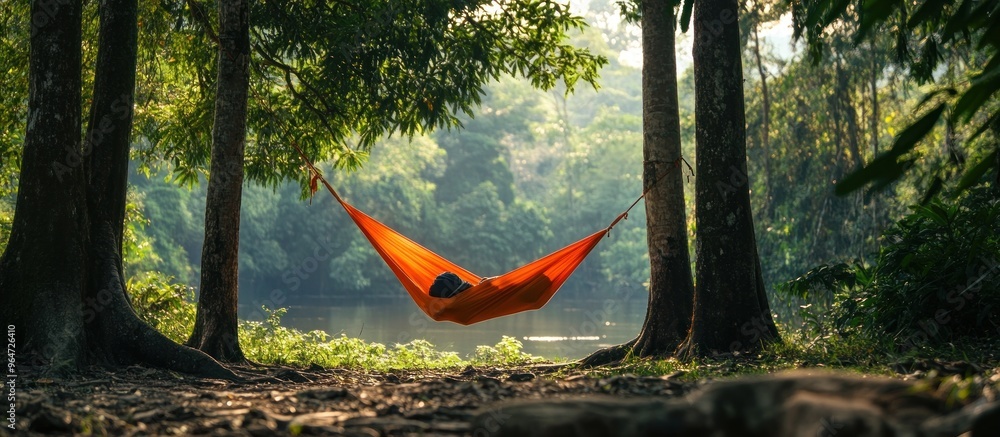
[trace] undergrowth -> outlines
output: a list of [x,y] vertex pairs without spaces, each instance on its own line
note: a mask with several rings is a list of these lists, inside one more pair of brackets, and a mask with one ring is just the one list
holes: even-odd
[[[262,321],[241,321],[239,328],[240,345],[248,360],[262,364],[304,366],[343,367],[381,371],[401,369],[441,369],[456,368],[471,365],[513,367],[541,360],[522,351],[522,343],[513,337],[503,336],[495,346],[478,346],[474,354],[464,358],[455,352],[440,351],[430,342],[419,338],[404,344],[386,345],[344,335],[332,336],[318,330],[307,332],[283,326],[280,320],[287,310],[283,308],[273,310],[263,307],[266,319]],[[155,273],[147,273],[130,279],[128,287],[133,305],[142,319],[174,341],[184,343],[193,330],[196,308],[193,288],[172,283],[171,278]]]
[[[890,374],[893,363],[916,357],[937,357],[944,360],[960,360],[977,363],[995,363],[996,344],[990,345],[949,343],[933,349],[912,349],[900,354],[885,347],[885,340],[837,332],[833,320],[812,307],[805,307],[804,326],[792,328],[779,326],[783,339],[766,346],[762,352],[752,357],[720,356],[681,362],[675,359],[642,359],[629,357],[620,364],[589,370],[596,375],[632,374],[640,376],[678,374],[680,378],[690,380],[751,374],[762,374],[798,368],[827,368],[867,374]],[[286,309],[269,310],[263,307],[266,318],[262,321],[241,321],[239,334],[241,346],[248,359],[261,364],[352,368],[370,371],[452,369],[470,365],[512,367],[539,362],[544,359],[523,352],[521,342],[512,337],[505,336],[493,346],[479,346],[472,355],[464,357],[455,352],[439,351],[430,341],[419,339],[403,344],[386,345],[344,335],[331,336],[322,331],[305,332],[280,324]],[[169,277],[149,272],[129,280],[130,295],[134,308],[142,318],[174,341],[181,343],[187,340],[195,321],[194,289],[173,283]]]

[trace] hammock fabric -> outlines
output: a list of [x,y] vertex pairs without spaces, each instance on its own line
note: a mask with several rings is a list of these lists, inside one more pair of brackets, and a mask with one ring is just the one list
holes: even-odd
[[[576,268],[606,234],[608,230],[603,230],[533,262],[503,275],[481,282],[483,278],[449,261],[402,235],[340,199],[341,204],[394,273],[414,301],[428,316],[437,321],[450,321],[465,325],[529,310],[538,309],[545,305]],[[451,271],[474,286],[452,298],[432,298],[427,292],[437,276],[444,271]]]
[[[449,261],[406,237],[354,207],[341,198],[302,152],[298,150],[312,173],[311,188],[314,193],[317,188],[315,181],[319,180],[342,206],[393,272],[414,301],[428,316],[437,321],[448,321],[467,325],[524,311],[539,309],[545,305],[585,258],[619,221],[627,217],[628,210],[618,216],[608,227],[537,260],[503,275],[487,280]],[[463,280],[473,284],[471,288],[451,298],[437,298],[429,295],[429,290],[438,274],[446,271],[453,272]],[[629,209],[635,206],[644,193]]]

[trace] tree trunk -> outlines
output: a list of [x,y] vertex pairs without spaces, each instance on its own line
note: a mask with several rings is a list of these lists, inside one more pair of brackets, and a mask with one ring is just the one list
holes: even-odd
[[101,22],[94,94],[88,127],[82,144],[79,137],[81,119],[80,102],[80,2],[53,5],[40,0],[32,4],[33,23],[39,25],[38,16],[48,17],[39,28],[32,28],[30,77],[29,116],[18,200],[11,239],[0,265],[0,289],[13,295],[3,313],[5,319],[14,320],[28,365],[70,367],[91,362],[113,365],[147,363],[175,370],[228,379],[239,379],[206,355],[174,343],[139,320],[127,301],[122,264],[122,249],[129,146],[135,78],[137,19],[137,0],[104,0],[100,6]]
[[696,194],[697,288],[695,292],[692,325],[687,338],[677,351],[680,356],[687,357],[759,351],[764,343],[778,337],[766,299],[756,247],[750,204],[746,157],[743,81],[736,0],[696,0],[694,8],[694,46],[693,51],[696,103],[696,133],[697,149]]
[[195,328],[187,344],[197,348],[224,362],[243,363],[247,361],[238,342],[238,260],[240,213],[242,192],[244,151],[246,132],[249,62],[249,7],[246,0],[221,0],[219,4],[220,29],[219,62],[211,163],[206,202],[205,237],[202,254],[201,288],[198,302]]
[[34,0],[31,6],[31,16],[43,18],[32,22],[30,46],[28,116],[19,179],[19,188],[10,238],[0,265],[0,284],[4,305],[0,305],[4,325],[15,325],[20,362],[75,364],[83,359],[85,338],[83,324],[85,307],[80,304],[86,279],[87,221],[80,135],[81,125],[81,1],[77,0],[46,7],[48,2]]
[[[879,70],[878,65],[878,56],[876,49],[875,41],[873,39],[870,43],[870,55],[872,59],[869,80],[871,96],[872,112],[870,120],[870,130],[872,150],[872,159],[875,159],[879,153],[879,108],[877,83]],[[872,194],[871,199],[872,235],[879,235],[881,227],[879,221],[879,208],[878,195]]]
[[644,188],[648,190],[645,200],[647,220],[647,238],[651,271],[649,301],[644,325],[634,345],[635,352],[639,357],[672,355],[688,333],[694,289],[688,245],[686,212],[684,195],[675,51],[675,20],[672,1],[646,0],[642,4],[643,54],[643,122]]
[[644,164],[643,177],[646,194],[647,237],[651,271],[649,299],[645,321],[637,338],[628,343],[599,351],[582,361],[587,365],[595,365],[620,360],[630,352],[639,357],[671,356],[686,336],[691,318],[691,307],[694,291],[688,248],[686,213],[684,199],[680,128],[675,55],[675,20],[672,2],[661,0],[646,0],[642,2],[643,80],[643,146]]

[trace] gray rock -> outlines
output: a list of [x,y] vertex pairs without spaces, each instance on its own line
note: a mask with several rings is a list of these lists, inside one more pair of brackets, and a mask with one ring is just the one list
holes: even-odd
[[473,435],[484,435],[500,437],[559,436],[571,435],[580,437],[666,435],[681,437],[703,435],[707,428],[687,425],[707,422],[696,409],[671,408],[670,402],[662,400],[631,400],[602,395],[551,401],[536,400],[501,403],[481,411],[473,423]]
[[971,437],[978,437],[995,436],[1000,434],[1000,402],[987,402],[982,400],[964,407],[959,411],[949,415],[931,418],[925,422],[924,427],[925,434],[929,436],[953,436],[971,430]]
[[[827,373],[794,372],[772,376],[746,378],[712,384],[683,398],[664,400],[625,400],[602,395],[560,400],[515,401],[496,404],[479,412],[474,423],[474,431],[493,436],[512,436],[521,437],[567,435],[596,436],[670,435],[679,436],[844,436],[925,435],[921,426],[928,418],[944,414],[947,410],[942,401],[927,393],[916,392],[910,383],[893,379],[867,378]],[[990,416],[983,416],[982,423],[990,423]]]

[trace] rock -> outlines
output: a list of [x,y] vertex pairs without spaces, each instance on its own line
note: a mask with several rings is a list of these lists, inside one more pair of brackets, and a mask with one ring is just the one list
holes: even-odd
[[961,434],[967,431],[971,431],[971,437],[996,436],[1000,427],[1000,401],[988,402],[980,402],[971,404],[952,414],[933,418],[926,421],[923,428],[926,436],[952,436]]
[[688,436],[704,435],[705,429],[684,426],[683,424],[705,422],[702,417],[683,417],[700,415],[696,410],[668,407],[668,401],[656,400],[632,400],[600,395],[581,398],[552,401],[537,400],[503,403],[481,411],[473,422],[472,434],[500,437],[556,436],[569,435],[584,437],[653,435]]
[[[912,384],[892,379],[864,378],[834,374],[794,372],[775,376],[759,377],[716,383],[680,399],[664,400],[625,400],[604,396],[548,401],[518,401],[497,404],[480,412],[474,423],[474,432],[486,432],[494,435],[523,437],[563,435],[603,436],[656,435],[771,436],[834,435],[872,436],[917,434],[925,419],[946,412],[945,404],[928,393],[915,392]],[[601,381],[600,386],[621,387],[634,382],[635,376],[624,375]],[[983,416],[983,424],[991,424],[989,416]]]
[[912,384],[898,380],[882,378],[864,378],[832,373],[792,372],[773,376],[757,377],[717,383],[687,397],[688,402],[708,417],[716,428],[722,428],[726,435],[782,436],[821,435],[835,431],[838,435],[872,436],[910,434],[928,417],[946,412],[943,402],[928,393],[916,392]]

